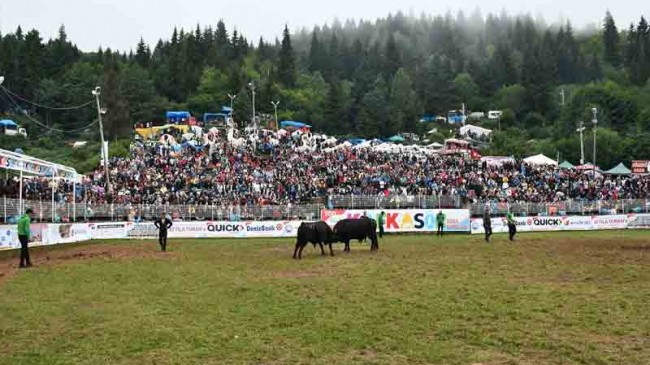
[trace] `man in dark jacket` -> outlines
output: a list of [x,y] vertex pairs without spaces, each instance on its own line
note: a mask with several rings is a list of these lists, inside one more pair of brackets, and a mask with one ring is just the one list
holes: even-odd
[[492,234],[491,219],[490,215],[489,206],[484,207],[483,218],[483,225],[485,233],[485,240],[488,244],[490,241],[490,237]]
[[167,233],[168,229],[172,227],[172,221],[166,218],[165,213],[161,213],[160,218],[156,220],[154,224],[159,231],[159,243],[163,252],[167,251],[166,250],[167,238]]

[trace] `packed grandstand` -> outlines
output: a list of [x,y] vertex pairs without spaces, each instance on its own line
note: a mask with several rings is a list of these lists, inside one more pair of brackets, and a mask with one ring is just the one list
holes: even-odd
[[[307,128],[237,130],[170,124],[162,127],[137,128],[128,158],[110,158],[109,171],[113,194],[106,194],[104,169],[100,167],[88,176],[73,190],[72,183],[61,179],[53,195],[56,203],[70,203],[76,194],[76,202],[91,206],[108,203],[123,205],[180,205],[232,207],[299,205],[311,203],[332,204],[331,196],[434,196],[440,201],[447,197],[457,207],[488,202],[495,203],[535,203],[609,201],[650,198],[650,177],[646,175],[605,173],[584,167],[562,166],[549,159],[540,161],[482,157],[457,148],[436,149],[430,146],[405,145],[377,140],[342,140],[313,133]],[[30,201],[50,200],[52,179],[33,177],[23,181],[23,199]],[[3,196],[14,198],[19,197],[19,182],[17,176],[1,180]]]

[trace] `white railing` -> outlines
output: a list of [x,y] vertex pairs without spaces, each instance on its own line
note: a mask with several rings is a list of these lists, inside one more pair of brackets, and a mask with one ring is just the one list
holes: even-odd
[[[73,203],[44,201],[22,201],[22,209],[31,208],[35,210],[38,220],[45,222],[152,220],[164,212],[176,219],[185,220],[320,220],[320,210],[324,208],[349,209],[430,209],[448,208],[470,209],[472,216],[481,216],[485,208],[489,207],[491,214],[504,214],[509,211],[517,215],[599,215],[637,213],[650,213],[650,200],[618,200],[589,202],[577,201],[570,201],[551,203],[469,203],[457,196],[364,196],[348,195],[344,196],[330,196],[322,203],[286,205],[180,205],[114,204],[95,204],[79,202],[73,207]],[[0,197],[0,218],[4,222],[13,223],[21,211],[21,205],[18,199]]]

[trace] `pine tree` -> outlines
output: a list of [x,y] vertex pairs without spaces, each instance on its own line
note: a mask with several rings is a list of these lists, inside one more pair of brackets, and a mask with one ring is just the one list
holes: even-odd
[[604,61],[614,66],[618,66],[620,63],[620,59],[619,42],[620,42],[618,30],[616,26],[615,22],[610,12],[607,11],[605,19],[604,30],[603,34],[604,56]]
[[385,60],[384,73],[386,77],[392,77],[400,66],[401,65],[400,54],[395,41],[394,35],[391,33],[388,38],[385,49]]
[[151,53],[148,45],[144,42],[143,38],[141,38],[136,48],[135,61],[140,67],[145,68],[149,67],[151,57]]
[[285,26],[279,58],[278,71],[279,81],[286,87],[293,87],[296,82],[296,69],[295,58],[292,47],[291,42],[290,34],[287,26]]
[[325,123],[324,128],[327,134],[339,134],[347,127],[344,123],[344,116],[342,112],[341,85],[338,80],[332,80],[329,85],[327,96],[324,107],[324,111]]

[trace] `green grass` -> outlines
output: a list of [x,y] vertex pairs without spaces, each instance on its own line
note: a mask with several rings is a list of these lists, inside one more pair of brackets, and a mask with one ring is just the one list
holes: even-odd
[[[392,236],[380,241],[380,252],[371,254],[367,245],[353,244],[351,254],[344,254],[338,244],[335,257],[322,257],[309,245],[301,262],[291,260],[294,240],[170,240],[171,253],[113,259],[102,256],[47,265],[20,272],[0,285],[0,364],[486,364],[650,364],[650,236],[649,232],[623,232],[525,234],[514,246],[498,235],[490,246],[482,243],[481,237],[449,236],[441,240],[431,236]],[[32,251],[36,258],[71,249],[103,248],[107,251],[128,247],[135,252],[156,251],[154,241],[128,241]]]

